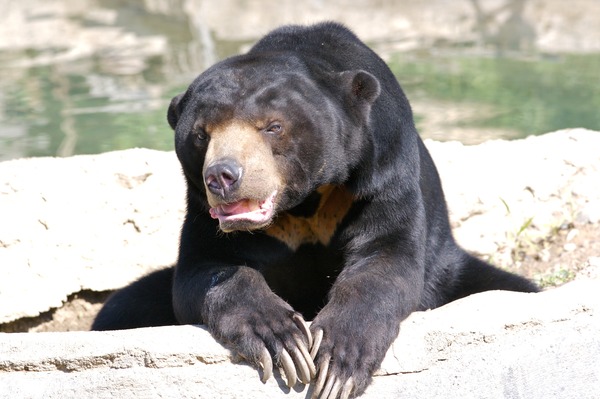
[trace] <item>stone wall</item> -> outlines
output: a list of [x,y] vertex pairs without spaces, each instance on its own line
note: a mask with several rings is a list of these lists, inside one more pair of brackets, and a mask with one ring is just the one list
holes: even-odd
[[[538,294],[494,292],[475,295],[432,311],[415,313],[402,324],[401,333],[364,398],[430,397],[491,398],[600,398],[600,275],[600,183],[600,133],[574,129],[511,142],[493,141],[475,147],[452,143],[427,142],[441,173],[457,238],[463,246],[504,267],[523,274],[552,272],[570,262],[578,281]],[[54,317],[80,296],[111,291],[148,272],[175,262],[180,224],[184,213],[185,188],[175,153],[136,149],[105,154],[58,159],[44,158],[0,162],[0,323],[1,331],[39,331],[42,315]],[[0,333],[0,397],[54,398],[75,397],[138,397],[207,398],[306,397],[307,389],[287,390],[279,377],[263,385],[254,369],[236,361],[200,327],[180,326],[115,332]],[[64,323],[56,322],[45,330],[87,329],[97,307],[76,307],[63,314]],[[526,269],[530,264],[541,265],[551,270]],[[26,320],[34,328],[20,329],[18,323]],[[551,241],[565,229],[564,240]]]

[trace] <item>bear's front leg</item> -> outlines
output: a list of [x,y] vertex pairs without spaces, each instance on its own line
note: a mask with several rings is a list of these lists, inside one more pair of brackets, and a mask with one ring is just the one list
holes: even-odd
[[314,343],[311,354],[315,359],[318,371],[318,376],[314,386],[312,398],[330,399],[355,397],[363,393],[372,380],[372,376],[380,366],[387,351],[399,333],[400,322],[414,310],[418,294],[420,290],[419,278],[414,272],[412,276],[399,276],[397,266],[380,264],[363,265],[360,271],[342,272],[330,292],[328,302],[314,320],[311,327]]
[[[204,322],[215,338],[251,363],[263,369],[263,383],[272,376],[273,361],[285,371],[288,387],[293,387],[298,379],[307,385],[316,375],[316,368],[309,352],[312,342],[312,336],[302,316],[293,310],[290,305],[272,292],[259,272],[251,268],[241,266],[213,268],[201,271],[185,278],[176,275],[174,290],[174,307],[179,321],[186,324]],[[189,298],[195,298],[197,302],[193,304]]]

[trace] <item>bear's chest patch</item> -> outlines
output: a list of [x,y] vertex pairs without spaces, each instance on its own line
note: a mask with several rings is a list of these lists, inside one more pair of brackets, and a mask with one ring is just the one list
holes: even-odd
[[331,185],[325,185],[316,190],[321,195],[318,207],[313,215],[307,217],[292,215],[286,212],[279,215],[271,226],[264,230],[266,234],[279,240],[286,244],[289,248],[295,251],[303,244],[315,244],[319,243],[325,246],[329,244],[337,228],[350,209],[354,201],[353,196],[343,187]]

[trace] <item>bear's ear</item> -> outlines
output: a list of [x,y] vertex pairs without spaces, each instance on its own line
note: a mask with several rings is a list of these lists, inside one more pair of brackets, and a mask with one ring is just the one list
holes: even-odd
[[173,98],[170,103],[168,110],[167,117],[168,123],[174,131],[179,119],[181,112],[180,102],[183,97],[185,93],[181,93]]
[[340,74],[342,85],[352,100],[360,102],[365,101],[370,105],[378,98],[381,90],[379,81],[371,74],[362,70],[355,70],[353,71],[345,71]]

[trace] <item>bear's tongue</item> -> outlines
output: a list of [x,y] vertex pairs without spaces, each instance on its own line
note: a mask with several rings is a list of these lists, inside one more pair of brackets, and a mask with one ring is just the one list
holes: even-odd
[[242,200],[231,204],[224,204],[219,206],[220,210],[222,214],[231,216],[237,214],[242,214],[254,211],[260,207],[256,201],[246,200]]
[[209,211],[212,218],[217,219],[221,222],[227,221],[242,220],[258,223],[263,223],[271,219],[274,209],[274,200],[276,193],[275,191],[264,201],[245,199],[232,203],[219,205],[210,209]]

